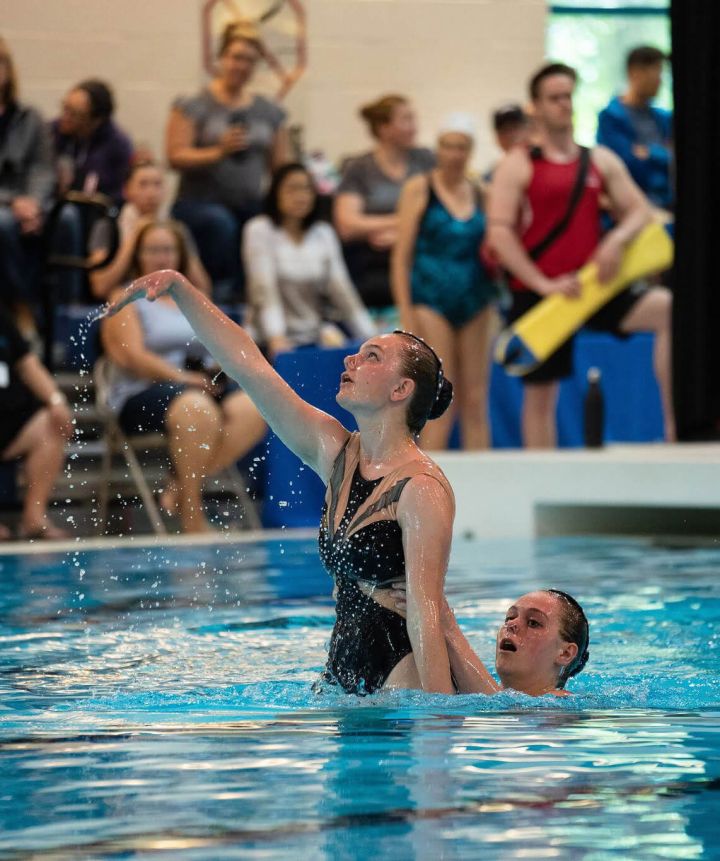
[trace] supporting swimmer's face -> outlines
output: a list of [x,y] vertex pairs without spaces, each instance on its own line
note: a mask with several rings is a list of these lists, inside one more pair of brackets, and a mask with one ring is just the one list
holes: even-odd
[[337,403],[352,412],[372,412],[394,403],[400,405],[405,404],[414,390],[414,382],[401,374],[403,342],[399,336],[392,334],[385,334],[373,337],[364,343],[356,354],[347,356],[344,361],[345,370],[340,379],[340,384],[336,399]]
[[577,644],[564,640],[561,633],[563,606],[561,600],[551,593],[537,591],[523,596],[508,609],[505,620],[498,632],[496,642],[496,670],[504,687],[511,688],[529,693],[536,693],[554,689],[564,668],[573,662],[578,652]]

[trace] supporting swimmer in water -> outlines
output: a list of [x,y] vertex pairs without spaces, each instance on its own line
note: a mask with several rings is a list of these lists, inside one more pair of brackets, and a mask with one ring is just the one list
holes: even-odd
[[[406,332],[378,335],[364,343],[357,354],[347,357],[336,401],[353,415],[360,431],[351,434],[339,421],[307,403],[275,372],[250,337],[176,271],[164,270],[142,277],[108,310],[112,315],[133,300],[171,295],[219,366],[243,387],[278,437],[329,485],[320,530],[320,550],[323,561],[334,578],[337,614],[324,678],[351,693],[370,693],[386,685],[444,693],[454,693],[445,635],[440,625],[444,582],[450,550],[454,507],[453,491],[437,465],[420,450],[415,439],[427,420],[442,415],[452,399],[452,386],[444,376],[440,359],[424,341]],[[389,597],[388,575],[402,580],[406,589],[406,620],[396,612]]]
[[[492,694],[504,689],[513,689],[535,696],[546,694],[568,695],[564,689],[567,680],[582,671],[589,657],[589,625],[583,609],[572,596],[559,590],[549,589],[525,594],[507,610],[505,619],[496,636],[495,668],[501,684],[496,682],[465,638],[448,603],[444,603],[442,620],[452,672],[458,692]],[[405,612],[405,593],[401,583],[396,583],[391,594],[398,612]]]

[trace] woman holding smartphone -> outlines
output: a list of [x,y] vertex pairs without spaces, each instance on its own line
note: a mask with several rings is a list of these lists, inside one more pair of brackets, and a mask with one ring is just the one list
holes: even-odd
[[257,32],[251,24],[236,22],[225,27],[218,54],[217,73],[208,86],[194,97],[177,99],[172,108],[167,128],[166,147],[169,164],[181,174],[173,216],[187,225],[192,233],[202,260],[212,279],[219,299],[242,293],[243,279],[239,251],[241,229],[247,220],[260,212],[264,190],[269,173],[287,160],[289,149],[284,110],[269,99],[252,93],[249,89],[254,70],[262,55],[262,46]]

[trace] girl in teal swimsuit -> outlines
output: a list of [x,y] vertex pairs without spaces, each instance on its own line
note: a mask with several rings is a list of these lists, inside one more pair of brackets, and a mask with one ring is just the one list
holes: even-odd
[[[448,372],[456,382],[456,396],[461,424],[463,448],[485,448],[490,444],[486,412],[490,341],[494,327],[496,290],[478,255],[485,232],[485,218],[478,190],[466,175],[473,142],[472,131],[464,117],[452,117],[438,136],[437,167],[429,173],[409,179],[403,189],[398,210],[399,236],[393,253],[392,266],[393,295],[399,310],[403,327],[417,332],[443,355]],[[454,417],[450,410],[444,419],[428,427],[422,438],[423,447],[433,449],[446,447]]]

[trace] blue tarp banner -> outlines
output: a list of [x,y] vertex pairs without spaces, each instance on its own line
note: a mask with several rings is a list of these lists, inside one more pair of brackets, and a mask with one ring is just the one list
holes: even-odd
[[[639,334],[623,339],[600,333],[582,332],[575,338],[575,374],[562,382],[558,407],[558,434],[560,447],[583,446],[583,403],[588,369],[594,366],[600,368],[605,402],[605,442],[655,442],[663,439],[663,425],[660,398],[652,367],[652,335]],[[305,527],[318,525],[325,489],[320,479],[291,454],[274,435],[270,435],[267,446],[265,501],[263,520],[267,527]],[[351,349],[321,350],[308,348],[278,356],[275,368],[301,396],[316,406],[335,416],[350,429],[356,428],[353,418],[334,402],[345,357]],[[494,448],[520,448],[520,416],[522,384],[519,379],[509,377],[500,366],[493,364],[490,393],[490,419]],[[457,447],[457,432],[450,447]]]

